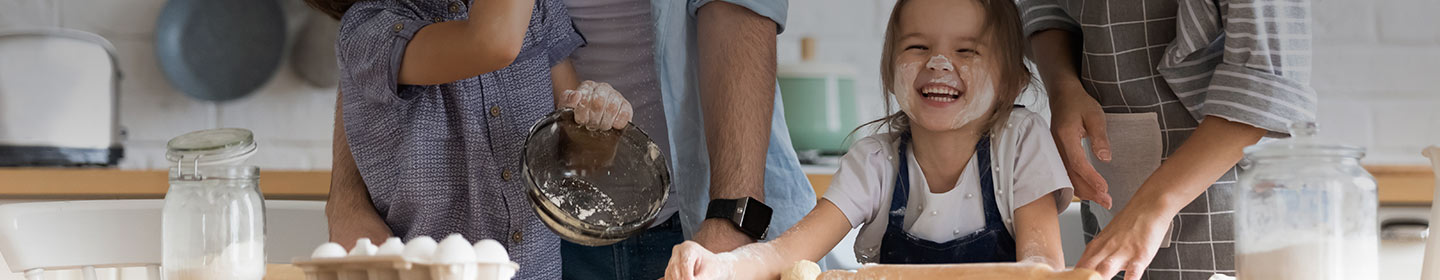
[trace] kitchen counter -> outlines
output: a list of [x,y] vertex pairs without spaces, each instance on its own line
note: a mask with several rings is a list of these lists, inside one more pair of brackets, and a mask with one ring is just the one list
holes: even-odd
[[[123,170],[99,168],[0,168],[0,199],[113,199],[162,198],[168,187],[166,170]],[[1377,178],[1379,189],[1379,201],[1385,205],[1428,206],[1433,196],[1434,178],[1430,167],[1415,165],[1374,165],[1365,167]],[[310,200],[323,200],[327,197],[330,178],[328,170],[309,171],[261,170],[260,180],[262,192],[267,199]],[[823,194],[828,187],[835,168],[824,166],[805,166],[805,173],[818,193]]]

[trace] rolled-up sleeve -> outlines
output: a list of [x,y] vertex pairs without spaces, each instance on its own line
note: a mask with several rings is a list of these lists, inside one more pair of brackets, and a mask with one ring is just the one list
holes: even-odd
[[838,170],[834,175],[822,198],[831,202],[838,207],[850,223],[852,228],[873,222],[874,218],[879,214],[880,203],[885,191],[890,190],[882,172],[886,172],[892,170],[887,166],[889,161],[883,150],[889,146],[882,141],[878,141],[876,136],[872,136],[857,141],[847,153],[843,156]]
[[692,17],[697,14],[698,10],[705,5],[714,2],[721,2],[733,4],[744,7],[762,16],[769,18],[777,24],[777,34],[783,33],[786,22],[788,7],[788,0],[687,0],[689,4],[688,11]]
[[1223,60],[1216,68],[1200,113],[1207,116],[1215,116],[1268,130],[1270,136],[1284,136],[1290,123],[1315,121],[1317,95],[1309,85],[1312,58],[1311,49],[1310,3],[1303,0],[1236,0],[1221,8],[1224,25],[1224,47]]
[[544,21],[546,33],[550,34],[546,40],[546,53],[549,65],[553,67],[587,42],[575,27],[565,6],[556,1],[554,5],[545,5],[546,13]]
[[1066,31],[1078,37],[1081,33],[1080,25],[1067,13],[1057,0],[1017,0],[1017,6],[1021,14],[1024,33],[1027,37],[1041,31],[1052,29],[1057,29]]
[[343,16],[336,46],[339,65],[341,90],[348,95],[353,94],[370,102],[385,103],[402,101],[398,79],[398,74],[407,45],[416,32],[432,22],[418,19],[397,8],[393,9],[378,5],[379,1],[370,1],[357,4]]

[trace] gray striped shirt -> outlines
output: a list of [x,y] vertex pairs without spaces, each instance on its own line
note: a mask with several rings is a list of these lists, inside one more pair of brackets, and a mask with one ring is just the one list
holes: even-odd
[[[1304,0],[1018,0],[1028,35],[1044,30],[1061,29],[1082,37],[1079,71],[1082,84],[1108,113],[1156,113],[1159,117],[1164,154],[1166,158],[1187,139],[1205,116],[1214,116],[1266,129],[1271,137],[1284,136],[1288,123],[1315,120],[1316,95],[1309,85],[1311,58],[1310,3]],[[1172,224],[1172,247],[1161,249],[1144,275],[1146,279],[1206,279],[1213,273],[1234,274],[1233,206],[1230,202],[1236,176],[1234,168],[1178,214]],[[1087,237],[1099,232],[1093,214],[1085,212]]]

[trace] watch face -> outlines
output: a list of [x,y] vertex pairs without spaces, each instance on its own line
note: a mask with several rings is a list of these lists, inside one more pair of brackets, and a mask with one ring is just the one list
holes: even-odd
[[742,218],[743,222],[739,223],[743,231],[749,234],[757,240],[764,239],[771,221],[773,210],[769,207],[757,201],[746,199],[745,212]]

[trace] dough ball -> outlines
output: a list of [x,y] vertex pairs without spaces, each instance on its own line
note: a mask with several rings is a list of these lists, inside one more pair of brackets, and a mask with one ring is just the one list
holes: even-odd
[[795,263],[791,268],[781,275],[781,280],[815,280],[821,272],[819,266],[814,262],[807,260],[802,260]]

